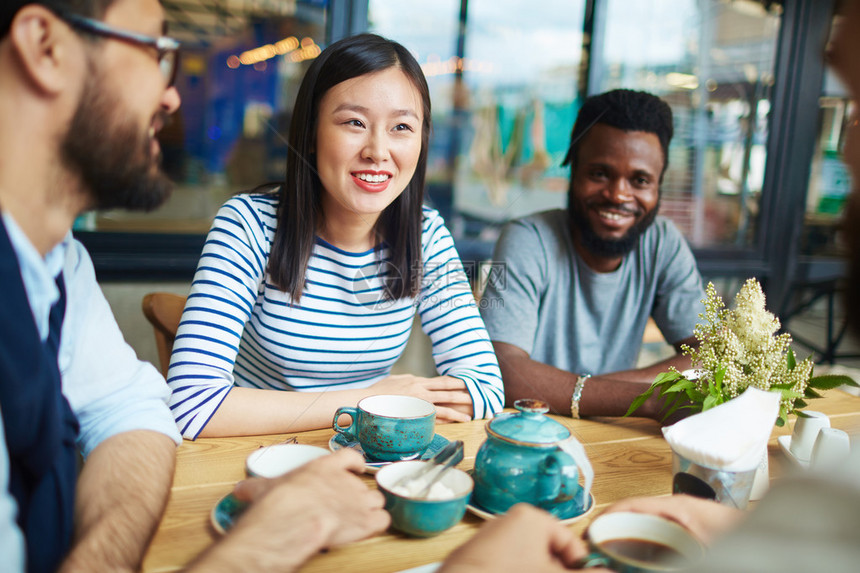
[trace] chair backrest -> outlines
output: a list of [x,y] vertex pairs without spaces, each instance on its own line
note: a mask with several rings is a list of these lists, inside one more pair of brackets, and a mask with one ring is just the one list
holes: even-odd
[[661,342],[666,343],[662,333],[653,318],[649,317],[643,336],[643,342],[644,344]]
[[186,297],[170,293],[160,292],[146,294],[143,299],[142,306],[143,312],[147,319],[153,326],[162,374],[167,375],[172,349],[186,300]]

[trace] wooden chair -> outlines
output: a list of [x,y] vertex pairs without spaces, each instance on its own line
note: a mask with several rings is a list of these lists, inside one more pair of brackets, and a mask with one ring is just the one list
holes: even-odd
[[649,317],[643,336],[643,344],[663,342],[664,343],[666,342],[661,331],[652,317]]
[[160,292],[145,294],[142,303],[142,310],[147,319],[153,326],[162,374],[167,375],[172,349],[185,303],[186,297],[170,293]]

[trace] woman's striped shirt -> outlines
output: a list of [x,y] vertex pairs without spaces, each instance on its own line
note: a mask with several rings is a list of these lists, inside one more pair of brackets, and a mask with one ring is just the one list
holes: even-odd
[[294,391],[344,390],[367,387],[387,377],[406,345],[416,311],[420,315],[422,327],[432,341],[434,361],[439,374],[463,379],[472,398],[475,418],[489,417],[503,408],[504,398],[499,366],[452,239],[437,211],[424,207],[422,231],[422,261],[425,272],[419,297],[389,300],[384,297],[384,279],[390,268],[385,247],[362,253],[345,252],[317,238],[308,266],[306,284],[299,304],[291,304],[291,297],[272,284],[266,270],[276,224],[277,196],[273,194],[249,194],[232,197],[219,210],[205,244],[176,337],[167,381],[173,391],[170,405],[183,436],[195,439],[233,386]]

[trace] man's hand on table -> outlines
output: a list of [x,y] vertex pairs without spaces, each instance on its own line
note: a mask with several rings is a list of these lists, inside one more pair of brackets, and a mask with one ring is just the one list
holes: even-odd
[[246,480],[238,484],[234,492],[240,500],[253,502],[252,506],[242,520],[269,520],[280,523],[294,516],[301,516],[301,520],[312,524],[321,537],[320,549],[327,549],[369,537],[386,529],[390,520],[388,513],[384,511],[384,497],[378,490],[370,488],[356,476],[364,472],[365,459],[349,449],[313,461],[279,479],[269,480],[258,478]]
[[688,530],[704,544],[709,545],[718,537],[736,527],[746,514],[742,511],[711,501],[687,495],[673,495],[664,497],[637,497],[625,499],[615,503],[608,507],[604,513],[623,511],[652,514],[668,519],[677,523]]
[[[562,571],[574,568],[577,561],[589,553],[586,543],[549,514],[522,503],[511,509],[505,516],[486,523],[474,537],[451,554],[440,569],[440,573],[477,573],[485,571]],[[628,511],[658,515],[676,522],[686,528],[707,545],[737,525],[746,513],[714,502],[685,495],[674,495],[667,497],[643,497],[626,499],[611,505],[605,512]],[[589,568],[588,572],[609,571]]]
[[350,450],[343,450],[337,453],[319,458],[277,479],[252,478],[239,483],[234,490],[235,497],[252,503],[225,538],[200,557],[189,570],[204,571],[293,571],[321,550],[339,546],[375,535],[388,527],[390,518],[383,508],[385,500],[379,491],[370,488],[356,476],[364,471],[364,458]]
[[[586,543],[548,513],[525,504],[516,505],[503,517],[487,522],[472,539],[452,553],[440,568],[439,573],[482,573],[486,571],[539,572],[565,571],[571,569],[577,560],[588,554]],[[605,571],[601,569],[588,569],[594,572]]]

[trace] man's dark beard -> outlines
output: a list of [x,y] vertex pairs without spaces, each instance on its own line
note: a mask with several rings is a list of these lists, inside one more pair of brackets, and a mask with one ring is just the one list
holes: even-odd
[[582,246],[590,253],[598,257],[612,258],[624,256],[636,246],[641,235],[654,221],[659,209],[659,203],[640,220],[632,226],[624,236],[618,239],[604,239],[595,232],[588,217],[582,202],[574,200],[569,208],[571,220],[574,228],[579,232],[579,236]]
[[121,100],[111,93],[103,76],[90,66],[90,72],[80,102],[61,145],[61,156],[65,166],[79,176],[83,187],[90,195],[92,208],[99,209],[120,208],[149,211],[161,205],[172,191],[172,183],[159,168],[160,161],[151,159],[150,140],[147,132],[141,132],[136,123],[125,115]]

